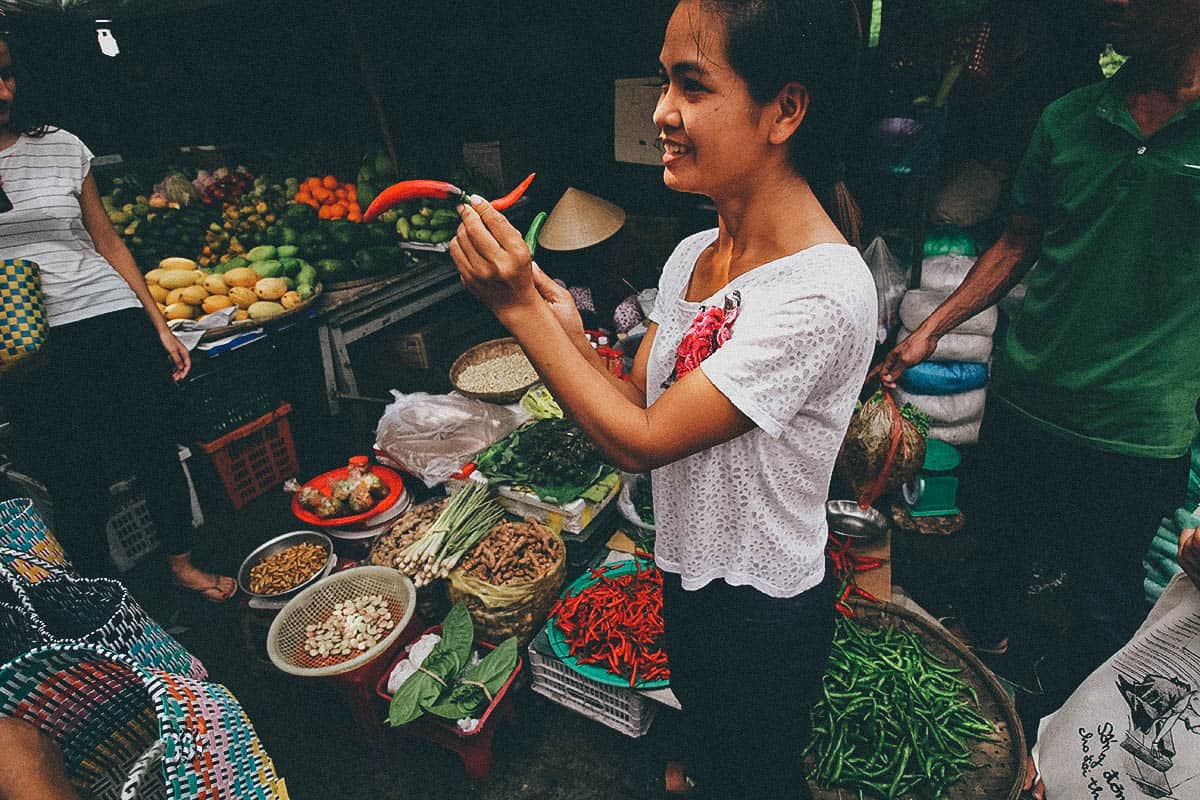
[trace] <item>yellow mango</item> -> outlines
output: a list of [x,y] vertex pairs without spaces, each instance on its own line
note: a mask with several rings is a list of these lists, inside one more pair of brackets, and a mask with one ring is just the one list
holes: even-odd
[[148,285],[156,285],[165,270],[159,269],[152,269],[143,276]]
[[287,291],[287,285],[285,280],[281,278],[264,278],[257,281],[255,288],[256,295],[262,300],[273,301],[279,300]]
[[252,289],[240,286],[235,286],[229,290],[229,297],[240,309],[247,309],[259,299]]
[[200,305],[208,296],[208,292],[203,286],[197,285],[192,285],[181,290],[180,298],[182,301],[191,305]]
[[246,267],[239,267],[230,270],[224,274],[224,280],[227,285],[231,287],[236,287],[253,288],[259,279],[258,275],[253,269]]
[[280,299],[281,305],[286,309],[290,310],[297,307],[303,303],[303,300],[297,292],[293,290],[285,293]]
[[189,258],[177,257],[167,257],[160,260],[158,267],[164,270],[196,270],[197,266],[196,262]]
[[177,303],[184,302],[182,296],[183,288],[178,288],[170,291],[162,302],[169,306]]
[[213,294],[204,299],[202,303],[202,307],[205,312],[210,313],[234,305],[234,301],[227,295],[219,294]]
[[228,295],[229,288],[221,275],[217,274],[213,274],[205,277],[204,281],[202,285],[210,294],[217,295]]
[[155,283],[153,284],[148,284],[149,291],[154,300],[158,303],[163,303],[169,295],[169,291]]
[[195,315],[195,307],[185,303],[177,303],[166,306],[165,316],[168,320],[177,319],[192,319]]
[[195,284],[197,273],[195,270],[164,270],[157,280],[158,284],[168,289],[174,289],[181,288]]
[[248,309],[249,317],[256,321],[269,319],[281,315],[285,310],[283,306],[277,302],[267,301],[259,301],[252,304]]

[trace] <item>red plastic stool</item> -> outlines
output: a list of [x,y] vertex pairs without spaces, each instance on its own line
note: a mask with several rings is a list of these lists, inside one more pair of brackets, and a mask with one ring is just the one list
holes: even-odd
[[[464,766],[466,773],[473,779],[484,779],[491,775],[491,747],[495,729],[500,722],[512,718],[515,713],[510,689],[523,667],[523,660],[518,656],[516,667],[481,716],[474,730],[465,733],[453,722],[429,715],[424,716],[402,727],[388,729],[397,736],[419,738],[431,741],[457,754]],[[407,653],[402,652],[391,660],[376,685],[376,695],[389,703],[393,696],[388,692],[387,681],[393,668]],[[422,632],[441,634],[440,624]],[[495,645],[479,641],[480,648],[494,649]],[[408,644],[421,637],[415,635]]]

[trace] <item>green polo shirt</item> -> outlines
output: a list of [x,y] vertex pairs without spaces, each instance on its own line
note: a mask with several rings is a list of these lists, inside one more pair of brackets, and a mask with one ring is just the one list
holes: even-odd
[[997,353],[993,373],[993,394],[1043,429],[1099,450],[1153,458],[1180,457],[1199,431],[1194,409],[1200,392],[1200,100],[1192,104],[1151,137],[1143,136],[1121,95],[1121,72],[1114,79],[1076,90],[1046,107],[1012,184],[1013,209],[1036,218],[1046,227],[1038,266],[1029,274],[1027,295]]

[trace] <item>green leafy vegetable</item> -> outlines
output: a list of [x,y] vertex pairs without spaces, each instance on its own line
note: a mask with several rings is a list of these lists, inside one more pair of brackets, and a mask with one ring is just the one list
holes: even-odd
[[516,667],[518,658],[517,641],[515,637],[509,637],[476,664],[468,668],[459,678],[457,683],[445,698],[427,708],[430,713],[449,720],[457,720],[471,717],[482,711],[505,683]]
[[587,488],[612,470],[598,449],[585,433],[567,419],[548,418],[528,423],[480,453],[475,461],[478,470],[493,483],[509,483],[531,488],[541,497],[557,502],[569,502],[582,494]]
[[389,709],[388,724],[395,727],[404,725],[418,718],[430,707],[436,704],[470,660],[474,635],[473,624],[465,604],[461,602],[455,605],[447,615],[443,623],[442,637],[422,663],[421,668],[408,677],[393,696]]

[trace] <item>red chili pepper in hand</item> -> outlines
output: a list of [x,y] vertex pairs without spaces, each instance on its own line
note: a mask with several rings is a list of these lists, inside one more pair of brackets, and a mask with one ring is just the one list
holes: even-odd
[[[405,180],[392,185],[381,191],[369,205],[363,215],[363,222],[368,223],[373,222],[384,212],[409,200],[424,199],[457,200],[464,203],[469,203],[469,196],[458,186],[444,181],[430,180]],[[492,207],[502,211],[514,205],[524,194],[533,181],[536,173],[532,173],[510,192],[492,202]]]

